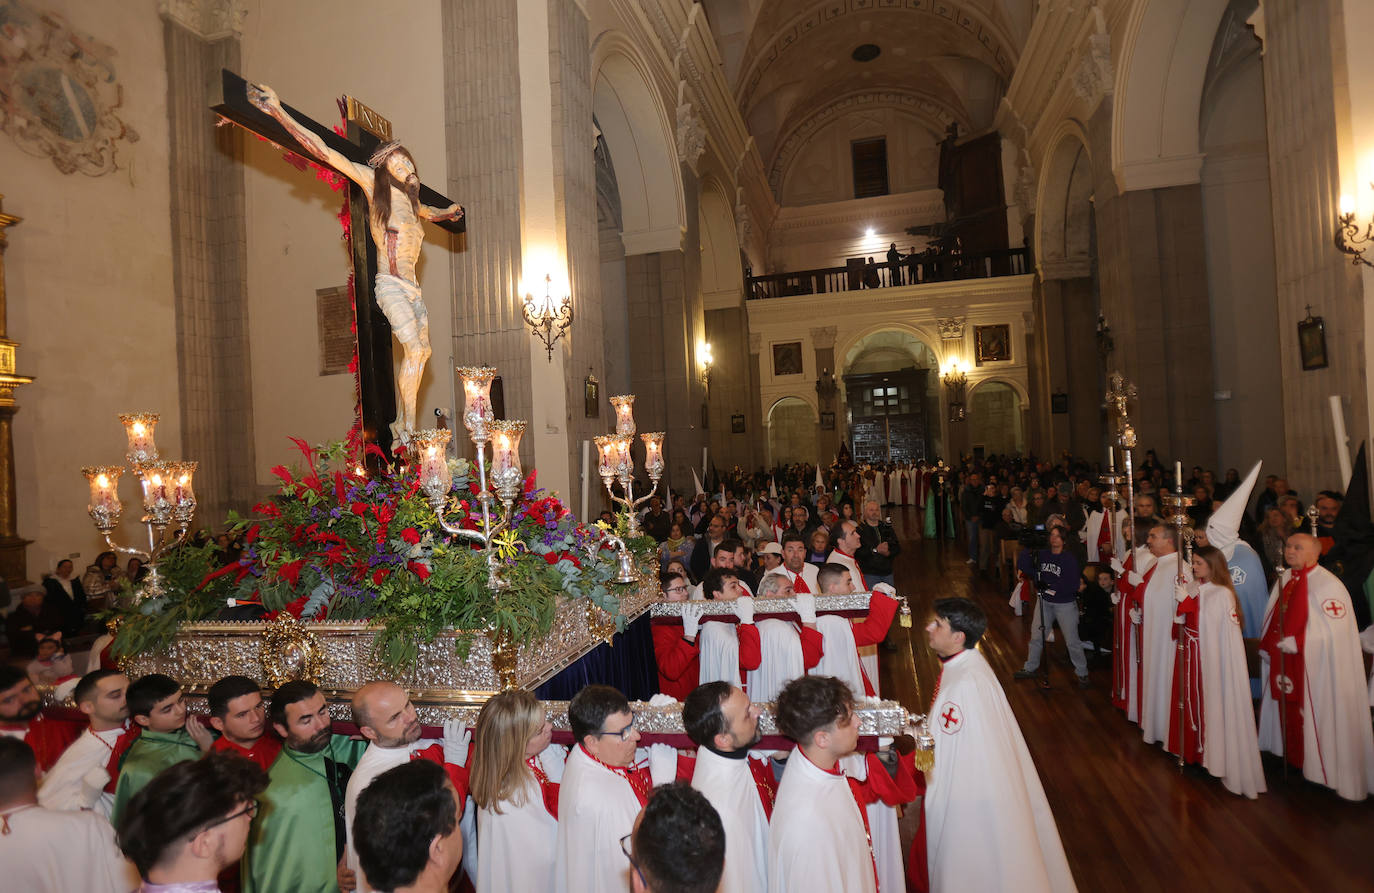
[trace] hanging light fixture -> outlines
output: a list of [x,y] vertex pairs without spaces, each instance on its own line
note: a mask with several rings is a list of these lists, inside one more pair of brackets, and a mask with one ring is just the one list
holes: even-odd
[[542,301],[537,301],[532,294],[527,293],[523,306],[523,316],[533,333],[546,348],[549,361],[551,364],[554,345],[564,334],[573,319],[573,310],[570,295],[561,296],[556,302],[551,293],[552,289],[551,275],[545,275],[545,294]]

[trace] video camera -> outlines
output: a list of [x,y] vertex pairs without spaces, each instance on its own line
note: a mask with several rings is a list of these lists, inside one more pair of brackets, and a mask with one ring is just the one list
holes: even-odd
[[1033,552],[1050,549],[1049,534],[1045,524],[1024,527],[1017,537],[1019,544]]

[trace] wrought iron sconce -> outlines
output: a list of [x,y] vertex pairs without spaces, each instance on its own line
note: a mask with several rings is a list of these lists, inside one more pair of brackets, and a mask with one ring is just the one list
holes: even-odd
[[523,316],[533,333],[546,348],[549,362],[551,363],[554,344],[565,334],[573,318],[573,309],[570,296],[566,295],[556,301],[551,294],[551,275],[545,275],[545,294],[542,302],[537,303],[533,295],[527,293],[523,306]]

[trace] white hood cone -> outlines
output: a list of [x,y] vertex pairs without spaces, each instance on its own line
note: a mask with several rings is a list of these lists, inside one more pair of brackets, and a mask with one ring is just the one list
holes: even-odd
[[1242,480],[1235,491],[1213,512],[1208,521],[1206,531],[1208,541],[1212,546],[1221,550],[1229,562],[1233,558],[1235,546],[1239,540],[1239,527],[1247,508],[1263,462],[1257,461],[1246,477]]

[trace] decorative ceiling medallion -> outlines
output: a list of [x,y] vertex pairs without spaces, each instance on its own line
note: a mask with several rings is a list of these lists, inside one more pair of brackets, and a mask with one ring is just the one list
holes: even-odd
[[857,46],[852,52],[851,57],[853,60],[861,63],[869,62],[877,58],[881,53],[881,48],[874,44],[868,43]]
[[113,48],[72,30],[63,17],[50,11],[40,11],[19,0],[0,0],[0,126],[25,153],[50,157],[60,172],[99,176],[119,170],[119,141],[136,142],[140,135],[121,120],[116,112],[122,105],[122,88],[116,80]]

